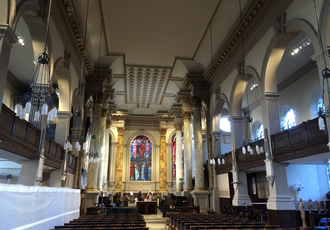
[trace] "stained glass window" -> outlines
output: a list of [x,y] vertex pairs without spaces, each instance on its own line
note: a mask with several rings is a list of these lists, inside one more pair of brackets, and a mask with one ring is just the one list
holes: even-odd
[[[173,164],[172,170],[172,174],[174,181],[176,178],[176,138],[175,135],[172,141],[172,147],[173,159],[172,166]],[[182,143],[181,141],[182,147],[182,176],[184,176],[184,140],[182,136]]]
[[151,181],[151,165],[152,145],[148,137],[144,136],[137,136],[132,140],[130,150],[130,180],[133,181]]

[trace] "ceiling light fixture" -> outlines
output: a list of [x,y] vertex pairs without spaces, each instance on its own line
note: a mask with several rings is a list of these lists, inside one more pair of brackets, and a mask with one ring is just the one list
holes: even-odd
[[306,35],[303,39],[298,42],[296,46],[292,49],[291,54],[293,56],[298,53],[299,53],[299,51],[308,46],[312,43],[311,42],[310,38]]

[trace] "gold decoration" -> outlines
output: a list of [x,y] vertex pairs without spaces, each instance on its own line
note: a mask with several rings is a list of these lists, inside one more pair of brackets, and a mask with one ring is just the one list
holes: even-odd
[[182,129],[183,124],[181,123],[175,123],[174,126],[176,130],[177,131],[181,131]]
[[116,165],[115,184],[115,190],[117,191],[121,191],[122,189],[122,179],[123,161],[123,142],[124,136],[123,138],[124,130],[126,130],[122,127],[118,127],[120,128],[117,128],[118,132],[118,141],[116,159]]
[[183,119],[186,121],[190,121],[191,117],[191,112],[183,112]]
[[160,141],[160,190],[163,191],[167,191],[167,187],[166,182],[167,184],[166,164],[167,157],[166,156],[166,129],[164,128],[160,128],[160,136],[161,134]]

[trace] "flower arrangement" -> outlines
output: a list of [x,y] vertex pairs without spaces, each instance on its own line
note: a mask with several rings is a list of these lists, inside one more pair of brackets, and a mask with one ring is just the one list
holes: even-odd
[[303,184],[302,184],[298,182],[296,182],[293,186],[292,184],[292,189],[297,192],[299,192],[304,188]]

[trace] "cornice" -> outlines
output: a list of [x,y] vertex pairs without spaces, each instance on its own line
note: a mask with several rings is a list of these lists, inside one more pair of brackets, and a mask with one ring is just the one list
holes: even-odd
[[83,60],[86,69],[88,74],[92,74],[92,70],[91,65],[89,61],[89,55],[87,50],[85,46],[85,43],[82,30],[80,24],[78,23],[77,16],[74,6],[73,1],[71,0],[62,0],[61,2],[63,7],[62,7],[65,13],[64,14],[66,18],[67,23],[69,26],[69,28],[73,34],[73,39],[75,44],[80,52],[80,54]]
[[232,32],[225,40],[227,41],[217,52],[214,59],[215,60],[214,64],[210,65],[207,69],[204,75],[205,79],[214,83],[215,76],[218,80],[216,85],[221,84],[224,78],[218,76],[226,76],[225,71],[228,71],[229,66],[235,65],[235,67],[241,58],[241,54],[240,56],[242,45],[242,32],[244,37],[246,52],[247,53],[251,50],[260,39],[260,36],[272,26],[275,19],[281,13],[294,1],[292,0],[254,0],[252,4],[247,9],[243,14],[242,21],[242,27],[239,19],[237,22]]
[[16,43],[17,43],[18,40],[16,35],[12,28],[8,25],[0,25],[0,38],[5,38],[5,40],[9,41],[11,44]]

